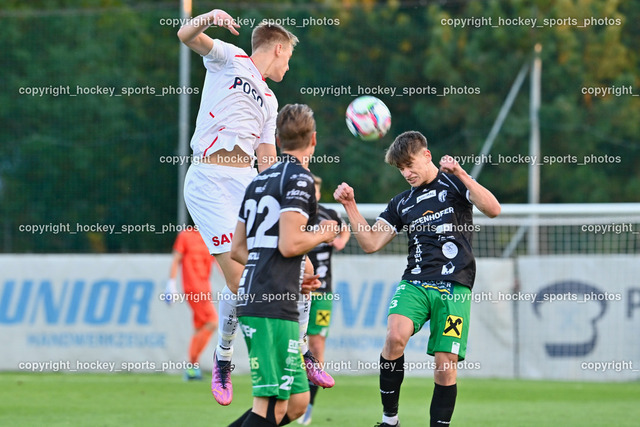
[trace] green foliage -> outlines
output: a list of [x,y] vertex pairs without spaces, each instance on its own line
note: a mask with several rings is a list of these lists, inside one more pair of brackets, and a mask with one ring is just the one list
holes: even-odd
[[[323,200],[328,202],[336,185],[345,180],[355,187],[358,202],[385,202],[408,186],[397,171],[383,162],[384,150],[398,133],[412,129],[426,134],[435,160],[446,154],[461,156],[477,154],[520,67],[532,58],[534,44],[541,43],[542,72],[541,143],[543,156],[573,157],[578,160],[541,166],[541,196],[544,203],[636,201],[640,186],[639,174],[640,97],[585,94],[583,87],[630,87],[638,94],[640,6],[633,2],[588,0],[491,2],[436,2],[424,7],[400,2],[349,1],[234,4],[224,5],[233,17],[279,19],[300,38],[283,83],[270,83],[281,105],[303,101],[315,110],[318,128],[317,156],[339,161],[312,164],[312,170],[324,179]],[[160,18],[178,18],[178,6],[109,0],[9,2],[0,9],[0,48],[0,220],[3,224],[2,250],[17,252],[83,252],[167,252],[175,235],[144,232],[116,235],[101,233],[32,234],[18,231],[20,224],[74,224],[153,225],[157,230],[175,221],[177,201],[177,166],[159,162],[160,156],[177,154],[178,95],[157,96],[162,88],[178,88],[178,28],[160,24]],[[394,115],[390,133],[379,141],[361,142],[350,135],[344,123],[344,111],[355,95],[374,88],[396,92],[379,95]],[[529,89],[526,81],[492,149],[493,158],[529,154]],[[486,165],[478,180],[492,190],[502,203],[523,203],[527,197],[527,164],[500,163]],[[74,94],[79,87],[133,88],[139,92],[130,96],[47,94],[37,97],[19,93],[20,88],[67,88]],[[483,18],[493,19],[537,18],[538,25],[456,27],[441,24],[444,18]],[[250,51],[250,26],[243,26],[239,38],[214,27],[207,33]],[[200,88],[204,74],[199,55],[191,54],[191,88]],[[445,88],[468,88],[478,93],[440,96]],[[575,19],[575,23],[543,26],[543,19]],[[198,109],[200,95],[191,96],[191,124]],[[193,14],[201,13],[217,5],[198,2]],[[324,88],[330,92],[322,96],[305,93],[307,88]],[[621,161],[577,164],[607,156]],[[582,25],[592,17],[615,24]]]
[[[177,96],[154,96],[164,87],[177,86],[176,68],[178,45],[173,29],[158,25],[158,19],[176,14],[161,10],[145,14],[120,6],[110,13],[99,9],[78,10],[52,17],[45,13],[4,18],[5,23],[0,30],[4,54],[0,58],[5,71],[2,86],[2,167],[2,217],[13,232],[13,251],[55,252],[60,251],[153,251],[170,247],[174,235],[159,236],[148,232],[124,236],[105,233],[51,234],[32,234],[18,231],[18,226],[28,224],[68,224],[72,232],[78,225],[113,224],[119,231],[122,225],[161,225],[175,221],[176,168],[159,162],[160,156],[174,153],[177,139]],[[80,90],[91,90],[98,87],[113,89],[113,94],[83,94]],[[33,96],[19,93],[21,89],[36,88],[46,92]],[[134,90],[141,94],[127,96],[123,90]]]

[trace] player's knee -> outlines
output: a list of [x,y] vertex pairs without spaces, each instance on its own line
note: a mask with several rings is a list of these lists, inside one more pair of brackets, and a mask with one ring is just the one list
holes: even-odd
[[275,395],[268,398],[266,410],[265,418],[275,425],[279,425],[278,424],[288,412],[289,402],[284,400],[277,399]]
[[435,364],[434,379],[437,384],[445,386],[456,384],[458,355],[447,353],[436,352],[435,357]]
[[226,281],[226,284],[233,294],[237,294],[239,287],[239,279],[237,282],[234,277],[232,280]]
[[306,399],[302,399],[302,398],[294,400],[289,402],[289,406],[287,412],[288,417],[292,420],[294,420],[300,417],[304,414],[309,403],[309,395],[310,394],[306,393]]
[[301,408],[296,407],[289,410],[287,414],[289,418],[289,419],[294,420],[300,418],[305,412],[306,406],[304,407],[299,407]]
[[434,372],[434,382],[439,385],[444,386],[448,386],[453,385],[457,383],[457,371],[442,371],[437,369]]
[[292,405],[277,405],[275,409],[275,418],[278,420],[282,420],[285,416],[285,415],[289,416],[290,419],[292,419],[290,413],[290,406]]
[[436,367],[441,370],[457,370],[458,355],[452,353],[442,352],[436,352],[434,356],[435,360]]
[[386,341],[386,345],[391,352],[392,353],[397,353],[398,351],[403,352],[407,344],[409,337],[405,337],[400,331],[396,330],[389,330],[387,334]]

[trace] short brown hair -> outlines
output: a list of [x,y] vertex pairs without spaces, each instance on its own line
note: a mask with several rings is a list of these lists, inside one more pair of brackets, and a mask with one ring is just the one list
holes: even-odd
[[282,26],[274,23],[263,22],[253,29],[251,41],[253,53],[254,52],[263,46],[267,46],[271,44],[280,43],[289,43],[293,49],[298,42],[298,38],[293,34]]
[[428,147],[426,137],[419,132],[415,131],[407,131],[398,136],[390,146],[385,155],[385,162],[393,166],[398,167],[408,164],[411,160],[411,157],[422,149],[427,149]]
[[276,124],[276,135],[280,142],[281,150],[296,150],[306,148],[311,142],[312,135],[315,131],[315,120],[313,116],[313,112],[310,107],[304,104],[286,104],[280,111],[277,117]]

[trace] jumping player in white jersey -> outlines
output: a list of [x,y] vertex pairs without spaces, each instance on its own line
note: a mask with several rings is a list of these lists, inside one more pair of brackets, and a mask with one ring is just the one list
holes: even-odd
[[[211,254],[215,256],[225,276],[226,285],[221,294],[219,305],[218,345],[214,354],[214,366],[212,376],[212,392],[218,404],[227,405],[232,401],[233,390],[230,378],[233,343],[237,328],[236,295],[243,266],[232,259],[229,254],[238,211],[247,186],[257,173],[253,166],[256,161],[260,173],[276,162],[275,131],[278,106],[276,98],[267,85],[266,78],[279,83],[289,68],[288,63],[298,38],[280,25],[260,24],[252,32],[252,56],[233,45],[208,36],[203,32],[212,25],[226,28],[235,36],[239,27],[230,15],[218,8],[193,18],[178,31],[178,37],[183,43],[202,56],[206,73],[195,131],[191,141],[193,161],[185,178],[184,192],[186,205]],[[311,377],[326,378],[328,374],[312,369],[307,373]],[[330,383],[319,381],[325,387],[334,385]]]

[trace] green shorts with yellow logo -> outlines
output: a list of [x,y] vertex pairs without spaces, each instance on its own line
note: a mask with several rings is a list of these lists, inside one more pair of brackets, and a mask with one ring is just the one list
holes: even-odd
[[290,395],[309,391],[308,383],[302,355],[299,348],[299,329],[298,322],[280,319],[248,316],[242,316],[238,318],[248,349],[253,389],[252,396],[257,397],[269,397],[274,396],[278,399],[288,400]]
[[399,314],[407,317],[413,321],[415,335],[429,319],[430,321],[430,336],[428,342],[427,354],[432,355],[436,352],[446,352],[459,355],[457,360],[461,361],[465,358],[469,326],[471,299],[471,290],[466,286],[453,282],[436,281],[423,282],[402,280],[399,285],[390,303],[388,314]]
[[324,337],[328,336],[330,322],[333,302],[333,294],[329,293],[311,293],[311,300],[309,322],[307,332],[308,335],[320,335]]

